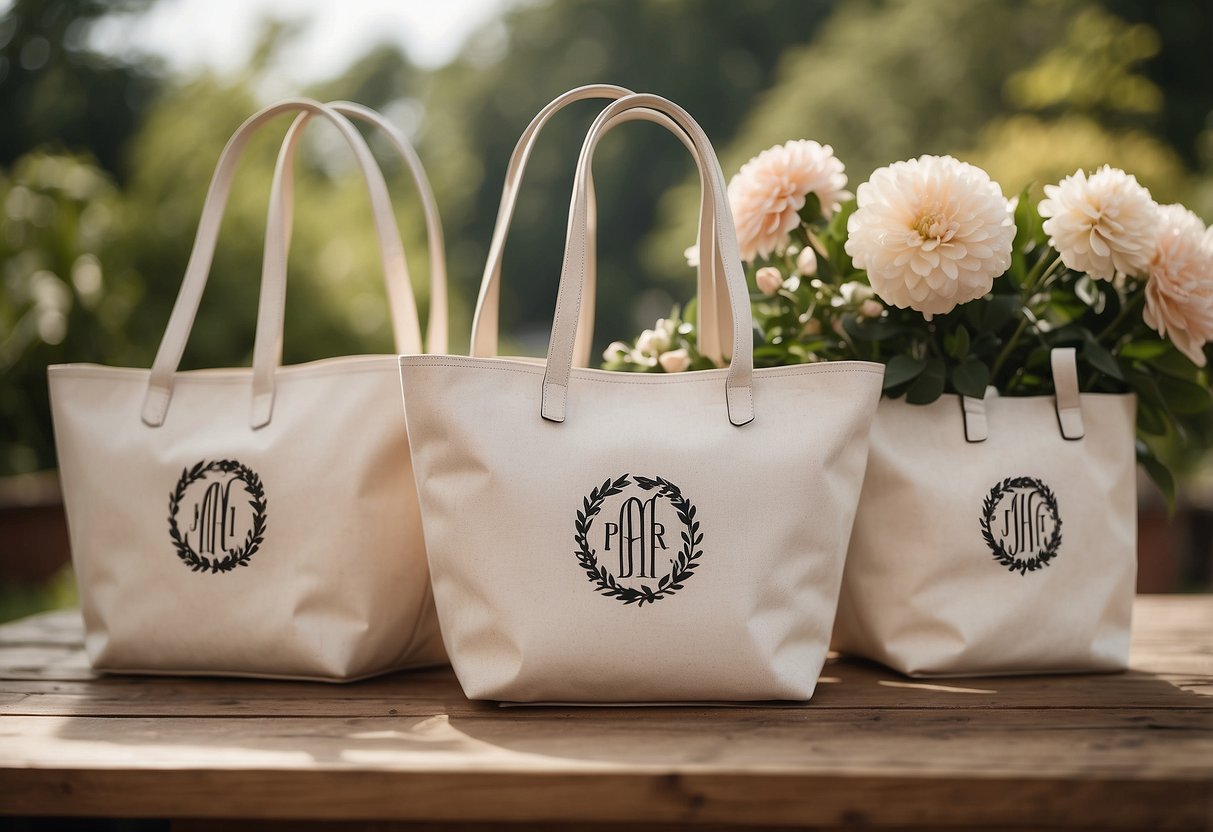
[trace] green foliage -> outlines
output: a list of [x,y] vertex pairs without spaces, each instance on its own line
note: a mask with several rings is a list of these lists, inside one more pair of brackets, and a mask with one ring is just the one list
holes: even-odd
[[136,13],[149,7],[153,0],[12,0],[0,16],[0,137],[0,167],[10,167],[19,157],[37,149],[52,149],[58,152],[87,150],[108,172],[121,173],[126,142],[132,137],[161,84],[160,69],[155,63],[112,58],[90,50],[87,45],[91,27],[102,17]]
[[[784,280],[776,292],[751,294],[756,333],[755,366],[776,366],[823,360],[861,359],[885,363],[884,394],[917,405],[931,404],[946,393],[983,398],[989,385],[1011,396],[1048,395],[1054,393],[1049,357],[1054,348],[1075,347],[1082,392],[1136,394],[1138,400],[1139,458],[1164,492],[1174,495],[1173,461],[1160,454],[1157,440],[1175,436],[1184,442],[1207,433],[1213,411],[1210,376],[1142,322],[1146,281],[1130,276],[1113,282],[1096,280],[1066,267],[1048,243],[1038,211],[1024,190],[1015,209],[1016,228],[1011,266],[986,295],[941,315],[925,316],[916,310],[887,307],[877,300],[865,274],[845,255],[845,219],[854,209],[854,200],[829,221],[813,209],[790,235],[784,250],[751,264],[752,280],[760,269],[777,269]],[[665,329],[668,338],[615,345],[608,368],[662,371],[664,350],[694,349],[698,327],[684,324]],[[813,245],[815,268],[806,276],[799,256],[805,245]]]
[[110,177],[84,158],[33,154],[22,159],[0,182],[0,355],[0,472],[29,472],[53,465],[53,441],[45,378],[48,363],[83,360],[123,363],[132,353],[128,327],[131,311],[141,299],[143,284],[133,272],[120,243],[129,231],[128,214]]

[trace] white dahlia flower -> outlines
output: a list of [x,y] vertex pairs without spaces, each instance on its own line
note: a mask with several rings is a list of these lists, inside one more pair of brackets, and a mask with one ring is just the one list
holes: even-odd
[[742,259],[749,262],[787,247],[790,233],[800,222],[798,212],[804,207],[808,193],[817,195],[824,216],[830,217],[851,194],[845,190],[847,182],[843,163],[834,156],[832,147],[809,140],[796,140],[769,148],[748,161],[729,182],[728,193]]
[[1213,339],[1213,239],[1197,216],[1181,205],[1167,205],[1159,208],[1155,240],[1145,292],[1146,306],[1143,316],[1146,324],[1171,340],[1197,366],[1206,366],[1203,346]]
[[858,209],[849,217],[845,249],[858,268],[866,269],[874,292],[889,305],[918,310],[928,318],[951,311],[955,306],[982,297],[990,291],[994,280],[1009,268],[1015,228],[1008,205],[999,188],[982,169],[947,156],[924,156],[878,169],[858,190]]
[[1056,185],[1045,185],[1046,198],[1038,207],[1040,215],[1046,219],[1043,225],[1051,246],[1058,251],[1064,264],[1072,270],[1084,272],[1095,279],[1112,280],[1118,274],[1142,276],[1149,265],[1154,242],[1157,207],[1147,189],[1140,185],[1135,177],[1119,169],[1105,165],[1089,177],[1080,169]]

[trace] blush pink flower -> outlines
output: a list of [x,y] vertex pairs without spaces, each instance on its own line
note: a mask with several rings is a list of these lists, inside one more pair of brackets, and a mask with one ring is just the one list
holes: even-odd
[[1159,207],[1155,241],[1145,290],[1146,306],[1143,315],[1146,324],[1171,340],[1197,366],[1204,367],[1207,361],[1202,348],[1213,339],[1213,238],[1196,215],[1181,205],[1167,205]]
[[730,181],[728,191],[742,259],[749,262],[785,248],[790,240],[790,232],[801,222],[798,213],[804,206],[809,193],[816,194],[825,217],[830,217],[851,194],[845,190],[847,180],[843,163],[835,156],[831,147],[811,140],[796,140],[769,148],[748,161]]

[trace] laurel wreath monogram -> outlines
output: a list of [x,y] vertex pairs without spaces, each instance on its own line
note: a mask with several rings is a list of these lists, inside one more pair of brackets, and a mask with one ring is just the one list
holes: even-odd
[[[697,548],[703,541],[699,522],[695,519],[696,509],[671,482],[659,477],[649,478],[625,474],[612,481],[608,479],[583,499],[583,508],[577,512],[575,541],[578,548],[576,555],[580,564],[596,591],[607,597],[614,597],[626,605],[636,604],[640,608],[646,603],[652,604],[683,589],[685,581],[693,575],[703,551]],[[647,584],[635,588],[618,585],[614,575],[598,563],[596,550],[590,549],[588,536],[593,520],[607,498],[618,494],[633,482],[643,490],[656,492],[671,503],[684,527],[681,534],[682,548],[674,560],[670,573],[660,579],[655,589]]]
[[[267,503],[261,479],[253,470],[235,460],[216,460],[208,463],[204,459],[191,468],[184,469],[175,489],[170,496],[169,530],[177,555],[192,571],[216,573],[230,571],[246,565],[263,541],[267,525],[266,518]],[[212,471],[223,473],[231,473],[244,484],[245,490],[250,496],[249,504],[253,512],[252,524],[241,547],[229,549],[225,557],[208,557],[195,552],[180,532],[177,521],[178,510],[188,487]]]
[[[1062,524],[1055,495],[1043,482],[1031,477],[1022,476],[1007,478],[993,488],[983,502],[983,513],[981,521],[982,536],[990,548],[996,560],[1012,572],[1018,571],[1021,575],[1044,568],[1057,555],[1062,539],[1061,528]],[[1005,493],[1018,488],[1032,488],[1038,492],[1054,519],[1053,533],[1043,548],[1035,557],[1023,559],[1008,554],[1004,545],[992,532],[991,525],[997,507]]]

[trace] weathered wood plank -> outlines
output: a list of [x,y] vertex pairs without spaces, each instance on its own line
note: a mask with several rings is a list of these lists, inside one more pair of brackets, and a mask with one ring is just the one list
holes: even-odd
[[1105,676],[915,681],[855,660],[831,662],[811,706],[778,708],[500,709],[464,700],[449,670],[406,674],[345,686],[210,679],[93,676],[83,658],[78,615],[59,612],[0,629],[0,728],[0,814],[206,818],[393,819],[423,823],[400,831],[480,832],[480,828],[446,825],[513,821],[518,830],[564,829],[605,832],[604,823],[701,825],[831,827],[869,823],[895,827],[944,827],[1213,829],[1213,598],[1143,598],[1137,600],[1132,673]]
[[0,772],[21,768],[52,768],[143,770],[190,768],[235,772],[263,768],[296,770],[484,771],[627,773],[682,768],[708,771],[975,777],[1114,777],[1145,780],[1200,780],[1213,785],[1213,715],[1206,711],[1005,710],[984,712],[907,709],[874,713],[808,709],[719,711],[709,714],[675,708],[624,711],[553,711],[545,716],[519,720],[510,715],[317,719],[281,718],[208,719],[7,717],[0,721]]
[[[0,715],[159,716],[164,718],[219,716],[411,716],[435,714],[470,715],[501,712],[493,706],[466,701],[450,669],[391,676],[344,686],[263,681],[164,677],[110,677],[78,681],[0,681]],[[893,708],[988,709],[1100,708],[1213,709],[1213,675],[1130,673],[1113,675],[921,681],[901,678],[871,664],[843,661],[831,663],[812,703],[804,707],[815,709]],[[511,718],[525,719],[533,713],[550,713],[548,709],[513,708]],[[633,718],[658,718],[661,710],[636,711]]]
[[212,772],[165,770],[149,772],[135,790],[125,772],[85,770],[30,770],[8,773],[0,784],[0,805],[31,813],[56,804],[94,815],[114,811],[116,792],[127,816],[166,816],[327,819],[420,819],[466,821],[562,822],[566,821],[715,823],[743,827],[782,825],[834,828],[866,825],[971,828],[1050,825],[1084,829],[1203,829],[1208,817],[1208,786],[1199,782],[1155,782],[1079,779],[854,777],[827,774],[795,775],[778,772],[721,773],[692,771],[615,774],[563,772],[537,781],[527,774],[493,771],[453,779],[439,770],[402,777],[383,771],[245,770],[236,785]]

